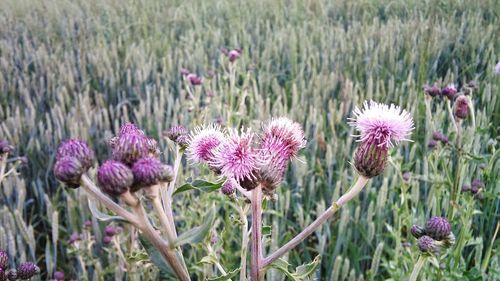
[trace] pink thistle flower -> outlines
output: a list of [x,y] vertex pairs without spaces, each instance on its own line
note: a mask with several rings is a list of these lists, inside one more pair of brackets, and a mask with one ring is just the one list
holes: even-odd
[[208,163],[214,160],[213,156],[216,148],[225,140],[225,136],[218,125],[209,125],[209,126],[196,128],[193,134],[191,135],[187,149],[187,155],[188,159],[194,163]]
[[248,130],[239,134],[236,130],[231,130],[226,140],[216,147],[213,154],[213,159],[209,164],[221,172],[222,175],[240,181],[246,178],[251,179],[255,179],[255,172],[261,162],[259,156],[258,150],[253,145],[253,139],[254,135],[249,128]]
[[454,114],[457,118],[462,119],[468,118],[467,117],[469,113],[469,102],[468,98],[464,95],[459,95],[461,96],[458,96],[455,102],[454,110]]
[[241,51],[237,49],[235,49],[230,51],[229,51],[228,55],[230,62],[233,62],[237,60],[241,55]]
[[140,130],[135,124],[131,123],[124,123],[120,128],[118,135],[118,137],[120,137],[127,134],[137,134],[142,136],[146,136],[145,135],[144,131]]
[[458,91],[455,84],[449,84],[441,90],[441,94],[444,96],[448,97],[451,100],[455,95]]
[[361,142],[369,141],[374,142],[380,147],[389,148],[402,141],[410,141],[408,138],[414,128],[414,123],[410,114],[406,111],[395,105],[387,105],[371,101],[369,102],[365,101],[363,109],[356,107],[353,113],[355,117],[351,118],[349,124],[357,129],[360,133],[359,137]]
[[300,149],[305,147],[306,142],[303,131],[301,125],[285,117],[281,117],[279,118],[275,118],[270,121],[263,128],[262,147],[272,146],[272,143],[279,142],[279,146],[286,146],[287,158],[295,157]]
[[199,85],[202,83],[202,78],[196,75],[196,74],[191,73],[187,75],[186,78],[190,83],[190,84],[194,86]]

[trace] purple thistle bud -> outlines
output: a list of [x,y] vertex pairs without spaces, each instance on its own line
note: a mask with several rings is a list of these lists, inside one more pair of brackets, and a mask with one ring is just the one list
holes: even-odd
[[432,253],[435,254],[439,251],[439,247],[437,246],[436,241],[432,238],[426,235],[419,237],[417,244],[419,249],[422,253],[426,253],[428,254]]
[[82,240],[81,239],[81,237],[79,233],[75,232],[73,232],[70,237],[69,241],[68,242],[69,244],[73,244],[74,242]]
[[0,268],[0,281],[6,281],[7,279],[7,277],[5,273],[4,269]]
[[104,230],[105,235],[107,236],[111,236],[111,237],[115,235],[116,235],[116,231],[115,227],[111,225],[107,225]]
[[280,138],[271,138],[265,139],[264,137],[261,147],[261,158],[265,160],[264,164],[259,167],[259,179],[265,192],[270,195],[274,189],[275,190],[284,178],[288,163],[292,155],[287,144]]
[[75,188],[79,187],[81,177],[86,170],[78,159],[69,156],[65,156],[58,159],[54,166],[54,174],[56,178],[70,187]]
[[112,241],[112,237],[110,236],[104,236],[102,240],[102,243],[105,245],[109,245]]
[[185,68],[181,68],[180,70],[180,74],[183,76],[186,76],[191,73],[190,72],[189,70]]
[[478,84],[476,80],[470,80],[467,84],[468,87],[473,89],[477,89],[478,88]]
[[374,141],[365,141],[360,144],[356,150],[354,158],[354,165],[358,173],[363,176],[367,178],[372,178],[376,176],[381,174],[384,170],[386,166],[388,157],[388,148],[385,146],[380,146],[380,144]]
[[83,225],[85,228],[91,228],[92,226],[92,222],[90,220],[86,220]]
[[187,129],[184,126],[180,125],[176,125],[178,126],[173,126],[164,134],[171,140],[177,143],[177,141],[179,137],[187,135],[188,133]]
[[85,141],[76,139],[71,139],[65,141],[61,143],[57,151],[56,160],[66,157],[72,157],[76,159],[81,162],[82,166],[85,170],[85,171],[92,167],[95,159],[94,157],[94,153]]
[[437,141],[441,141],[444,136],[441,132],[437,131],[436,131],[434,132],[433,132],[432,136],[433,140]]
[[187,75],[186,78],[190,83],[190,84],[194,86],[199,85],[202,83],[202,78],[196,75],[196,74],[191,73]]
[[65,276],[64,272],[59,271],[55,271],[57,272],[54,272],[53,278],[57,281],[63,281],[65,280]]
[[417,225],[413,225],[410,230],[410,231],[412,235],[413,236],[418,239],[424,235],[425,235],[425,231],[422,227]]
[[447,220],[448,219],[446,219],[442,217],[433,217],[426,222],[425,227],[425,233],[429,236],[436,240],[440,241],[446,238],[451,232],[451,226]]
[[449,141],[448,136],[447,136],[443,134],[441,140],[440,140],[442,144],[447,144]]
[[467,97],[463,95],[459,95],[461,96],[458,96],[455,102],[454,111],[454,115],[458,118],[463,119],[467,118],[467,117],[469,113],[469,101]]
[[136,161],[146,156],[149,152],[149,148],[148,139],[144,135],[138,134],[128,133],[130,134],[124,134],[120,136],[113,150],[113,157],[114,159],[129,165],[133,164]]
[[233,62],[237,60],[241,55],[241,51],[236,49],[229,51],[228,55],[230,63],[231,62]]
[[6,270],[5,269],[8,267],[9,263],[9,258],[7,252],[3,250],[0,250],[0,269]]
[[135,124],[131,123],[124,123],[120,128],[119,132],[118,137],[122,137],[123,135],[130,134],[137,134],[143,136],[145,136],[145,133],[136,126]]
[[180,147],[183,150],[187,148],[189,144],[189,136],[187,135],[182,135],[178,137],[176,142]]
[[214,154],[215,150],[221,143],[225,141],[225,137],[219,126],[213,125],[209,125],[209,126],[196,129],[190,138],[188,147],[187,148],[187,155],[188,159],[194,163],[208,163],[214,161]]
[[440,94],[441,90],[436,84],[435,84],[431,86],[429,85],[424,85],[424,90],[425,94],[427,94],[432,97],[435,97]]
[[14,281],[18,279],[17,271],[15,269],[11,269],[8,273],[7,275],[7,279],[10,281]]
[[149,157],[138,160],[132,167],[132,171],[134,178],[134,191],[138,190],[143,187],[151,186],[157,184],[160,180],[161,175],[162,177],[162,163],[158,159]]
[[479,179],[474,179],[471,183],[471,191],[473,194],[477,194],[478,193],[480,189],[484,189],[485,186],[483,182]]
[[455,95],[457,93],[457,89],[455,85],[453,84],[449,84],[441,90],[441,94],[446,97],[447,97],[451,100]]
[[230,131],[227,139],[214,149],[213,156],[213,160],[209,161],[209,165],[216,168],[224,176],[235,179],[239,181],[245,178],[255,178],[254,172],[261,162],[259,158],[258,150],[253,145],[253,140],[254,134],[248,129],[247,131],[239,134],[237,131],[233,130]]
[[232,178],[230,178],[225,181],[221,188],[221,192],[225,195],[229,196],[234,194],[236,189],[237,182]]
[[0,154],[7,153],[11,152],[14,148],[13,146],[9,144],[6,140],[0,140]]
[[471,186],[467,184],[463,184],[461,191],[463,193],[470,191],[471,191]]
[[405,182],[409,182],[410,178],[411,180],[412,173],[408,171],[405,171],[402,175],[403,179]]
[[160,182],[172,182],[174,178],[174,172],[171,166],[169,165],[163,164],[161,167],[159,179]]
[[126,192],[133,183],[134,179],[133,174],[129,167],[117,161],[112,160],[108,160],[101,165],[98,170],[97,177],[98,183],[102,191],[107,194],[114,196],[118,196]]
[[432,139],[432,140],[429,141],[427,146],[429,146],[427,147],[431,150],[433,149],[437,146],[437,142],[436,141]]
[[27,280],[40,273],[40,270],[38,266],[32,262],[23,262],[17,269],[17,277],[22,280]]
[[158,146],[158,142],[155,139],[151,138],[147,138],[148,153],[149,157],[159,158],[160,154],[160,150]]

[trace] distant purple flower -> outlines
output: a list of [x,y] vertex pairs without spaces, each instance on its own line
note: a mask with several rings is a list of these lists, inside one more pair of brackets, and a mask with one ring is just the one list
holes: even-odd
[[356,107],[353,113],[355,117],[350,119],[350,125],[356,128],[360,133],[359,137],[361,142],[369,141],[374,142],[377,146],[389,148],[401,141],[409,141],[408,138],[414,128],[414,124],[413,119],[407,111],[395,105],[388,105],[377,103],[373,101],[369,102],[365,101],[363,110]]
[[191,73],[187,75],[186,78],[190,83],[191,85],[196,86],[201,84],[203,79],[195,74]]
[[108,160],[101,165],[98,170],[97,175],[97,179],[99,186],[103,192],[113,196],[118,196],[126,192],[133,183],[134,178],[132,172],[129,167],[117,161],[112,160]]
[[463,193],[467,192],[471,190],[471,186],[467,184],[463,184],[462,187],[461,192]]
[[441,90],[436,84],[432,85],[424,85],[424,92],[429,95],[429,96],[434,97],[438,96],[440,94]]
[[427,221],[425,225],[425,232],[426,234],[434,239],[439,241],[445,239],[451,232],[451,226],[447,220],[446,218],[440,217],[433,217]]
[[136,134],[140,135],[145,136],[145,135],[144,131],[140,130],[135,124],[131,123],[124,123],[120,128],[119,132],[118,137],[120,137],[127,134]]
[[409,171],[405,171],[402,175],[404,181],[407,182],[411,179],[412,173]]
[[130,165],[149,154],[149,143],[147,138],[143,135],[135,133],[127,133],[120,136],[114,147],[113,152],[113,158],[123,163]]
[[90,220],[86,220],[83,225],[85,228],[91,228],[92,226],[92,222]]
[[109,245],[112,241],[113,238],[110,236],[104,236],[102,240],[102,243],[105,245]]
[[495,71],[497,74],[500,73],[500,61],[496,64],[495,69]]
[[65,276],[64,272],[59,271],[55,271],[57,272],[54,272],[53,278],[57,281],[63,281],[65,280]]
[[86,170],[93,166],[93,163],[95,159],[93,152],[85,141],[77,139],[70,139],[61,143],[58,148],[56,156],[56,160],[66,157],[70,156],[76,159],[81,163],[83,168]]
[[229,178],[233,178],[239,181],[245,178],[255,178],[255,171],[260,163],[259,159],[258,150],[253,145],[253,140],[254,134],[250,130],[240,133],[234,130],[231,130],[226,140],[214,149],[213,156],[213,160],[208,164],[220,170],[221,174]]
[[229,50],[228,57],[231,63],[232,62],[233,62],[237,60],[241,55],[241,50],[237,49],[235,49],[230,51]]
[[35,264],[31,262],[25,262],[21,264],[20,264],[18,268],[17,269],[17,277],[22,280],[27,280],[40,273],[40,271],[39,267]]
[[9,144],[6,140],[0,140],[0,154],[7,153],[11,152],[14,148],[13,146]]
[[474,179],[471,183],[471,191],[473,194],[477,194],[479,191],[481,189],[485,187],[484,183],[479,179]]
[[214,154],[215,150],[221,143],[225,141],[225,136],[218,125],[210,125],[208,126],[195,129],[190,138],[189,143],[187,150],[187,155],[188,159],[194,163],[208,163],[214,161]]
[[0,249],[0,269],[4,269],[3,270],[7,269],[7,268],[9,264],[9,259],[8,255],[6,251]]
[[438,141],[439,141],[443,138],[443,134],[441,132],[437,131],[433,132],[432,136],[433,140]]
[[54,174],[57,179],[64,183],[71,188],[75,188],[79,187],[81,177],[86,170],[78,159],[70,156],[66,156],[64,157],[60,157],[56,162],[54,166]]
[[449,84],[441,90],[441,94],[446,97],[450,99],[450,100],[454,97],[457,92],[457,88],[456,88],[455,84]]
[[10,269],[7,275],[7,279],[10,281],[14,281],[18,279],[17,271],[15,269],[11,269],[11,271]]
[[82,240],[81,239],[81,235],[79,233],[75,232],[73,232],[70,236],[69,240],[68,241],[69,244],[73,244],[74,242]]
[[434,149],[437,145],[437,142],[433,139],[431,139],[428,143],[428,145],[427,145],[430,150]]
[[454,114],[457,118],[462,119],[468,118],[467,117],[469,113],[469,101],[466,95],[459,95],[455,101],[454,110]]
[[116,235],[116,228],[112,225],[107,225],[104,230],[105,235],[108,236],[112,236]]

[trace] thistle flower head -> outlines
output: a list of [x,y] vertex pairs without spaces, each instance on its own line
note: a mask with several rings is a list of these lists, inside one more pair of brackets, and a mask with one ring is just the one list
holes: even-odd
[[174,178],[174,173],[173,169],[170,165],[162,164],[160,172],[159,181],[162,182],[172,182]]
[[358,173],[366,178],[372,178],[379,175],[384,171],[387,164],[388,158],[388,147],[384,146],[378,146],[375,142],[365,141],[360,144],[356,150],[354,157],[354,165]]
[[425,229],[418,225],[413,225],[410,230],[410,231],[412,235],[413,236],[418,239],[424,235],[425,235]]
[[77,188],[79,185],[81,177],[86,170],[85,168],[79,160],[73,157],[69,156],[61,157],[56,161],[54,167],[54,174],[56,178],[67,185],[72,188]]
[[462,119],[468,118],[467,117],[469,113],[469,101],[466,95],[459,95],[455,101],[454,108],[454,114],[457,118]]
[[133,164],[136,161],[148,155],[150,150],[150,144],[145,136],[141,134],[135,133],[125,133],[119,137],[117,141],[113,150],[113,158],[116,160],[129,165]]
[[0,269],[4,269],[3,270],[7,269],[7,268],[9,264],[9,258],[6,251],[2,250],[0,250]]
[[440,241],[446,238],[451,232],[451,226],[447,220],[448,219],[446,219],[442,217],[433,217],[426,222],[425,227],[425,233],[429,236],[436,240]]
[[17,269],[17,278],[18,278],[22,280],[27,280],[40,273],[40,270],[38,266],[32,262],[25,262],[21,264],[20,264],[18,268]]
[[419,237],[417,244],[419,249],[422,253],[429,254],[435,254],[439,252],[439,248],[436,242],[433,238],[426,235]]
[[376,146],[389,148],[401,141],[408,141],[408,138],[414,128],[414,123],[412,117],[406,110],[402,109],[398,106],[391,104],[390,106],[372,101],[369,102],[365,101],[363,109],[360,109],[356,107],[353,113],[355,117],[350,119],[350,125],[356,128],[360,133],[359,137],[361,142],[374,142]]
[[116,228],[112,225],[107,225],[104,230],[105,235],[108,236],[112,236],[116,235],[117,231],[116,233]]
[[104,245],[108,245],[112,242],[112,238],[114,237],[110,236],[107,236],[107,235],[103,237],[102,242]]
[[223,184],[221,188],[221,192],[225,195],[229,196],[234,194],[236,190],[236,187],[238,183],[232,178],[228,178]]
[[155,139],[151,138],[147,138],[146,141],[148,149],[148,156],[150,157],[159,158],[160,154],[160,149],[159,151],[158,143]]
[[236,61],[241,55],[241,50],[239,49],[235,49],[230,51],[229,50],[228,55],[229,61],[232,62]]
[[103,192],[113,196],[118,196],[126,192],[133,183],[134,179],[133,174],[129,167],[120,162],[112,160],[108,160],[101,165],[98,170],[97,176],[97,180],[100,187]]
[[424,92],[429,95],[429,96],[434,97],[438,96],[440,94],[441,90],[436,84],[432,85],[424,85]]
[[58,148],[56,156],[56,160],[60,160],[58,159],[69,156],[77,159],[81,163],[83,168],[86,170],[93,166],[94,159],[94,153],[85,141],[77,139],[70,139],[61,143]]
[[451,100],[455,95],[457,93],[457,89],[455,85],[456,84],[449,84],[441,90],[441,94]]
[[206,127],[197,128],[191,136],[189,142],[187,150],[187,155],[188,159],[194,163],[207,163],[212,162],[215,150],[221,143],[225,141],[225,137],[219,126],[215,125],[210,125]]
[[57,281],[63,281],[65,280],[65,276],[64,272],[59,271],[55,271],[53,275],[53,279]]
[[177,143],[178,138],[180,137],[188,134],[187,130],[184,126],[180,125],[176,125],[178,126],[173,126],[164,134],[171,140]]
[[235,130],[230,130],[226,139],[215,148],[213,154],[213,159],[209,164],[219,170],[222,175],[229,178],[233,178],[239,181],[245,178],[255,178],[254,171],[258,168],[260,161],[258,151],[253,145],[254,134],[249,130],[244,131],[246,132],[239,133]]
[[118,137],[120,137],[127,134],[136,134],[140,135],[145,136],[145,135],[144,131],[140,130],[135,124],[131,123],[124,123],[120,128],[119,132]]
[[139,160],[135,162],[132,168],[133,177],[134,177],[133,191],[139,190],[140,188],[145,187],[151,186],[157,184],[161,180],[163,164],[159,160],[155,158],[148,157]]
[[191,73],[187,75],[186,78],[190,83],[191,85],[196,86],[201,84],[202,82],[202,78],[193,73]]
[[286,146],[286,150],[282,152],[288,154],[285,156],[289,159],[296,156],[299,150],[305,147],[306,143],[303,131],[300,124],[289,119],[285,117],[280,117],[271,119],[263,128],[262,147],[271,146],[273,142],[278,142],[282,145]]
[[14,148],[13,146],[9,144],[6,140],[0,140],[0,154],[11,152]]

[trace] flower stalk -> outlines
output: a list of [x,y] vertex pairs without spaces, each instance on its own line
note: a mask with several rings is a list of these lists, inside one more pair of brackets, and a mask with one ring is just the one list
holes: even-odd
[[420,272],[424,265],[426,260],[427,260],[427,256],[423,255],[420,255],[419,260],[418,258],[417,263],[415,263],[413,270],[409,279],[409,281],[416,281]]
[[251,269],[251,281],[260,281],[263,277],[263,272],[261,272],[262,266],[261,267],[263,254],[262,253],[262,187],[263,186],[259,185],[251,191],[252,219],[252,236]]

